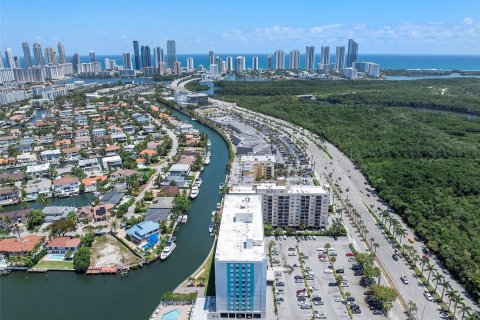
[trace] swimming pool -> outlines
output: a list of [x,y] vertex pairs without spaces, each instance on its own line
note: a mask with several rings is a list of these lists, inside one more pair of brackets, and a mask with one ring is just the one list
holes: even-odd
[[64,259],[64,254],[47,254],[44,258],[44,260],[57,261],[63,261]]
[[177,318],[182,314],[176,309],[167,313],[162,316],[161,320],[177,320]]

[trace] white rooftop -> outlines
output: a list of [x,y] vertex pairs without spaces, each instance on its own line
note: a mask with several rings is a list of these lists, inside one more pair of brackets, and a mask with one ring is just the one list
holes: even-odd
[[271,162],[276,163],[276,156],[274,155],[244,155],[240,157],[240,161],[243,162]]
[[49,170],[50,166],[50,163],[44,163],[46,164],[42,164],[31,166],[27,166],[27,170],[26,171],[27,173],[34,172],[45,171]]
[[215,259],[222,261],[260,261],[266,258],[264,241],[262,209],[261,207],[262,199],[260,195],[232,195],[230,194],[225,197]]

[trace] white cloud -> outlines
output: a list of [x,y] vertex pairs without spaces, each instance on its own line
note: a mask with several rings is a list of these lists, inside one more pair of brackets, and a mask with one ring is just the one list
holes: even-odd
[[466,17],[466,18],[462,20],[461,24],[466,25],[471,25],[475,22],[474,21],[472,18]]

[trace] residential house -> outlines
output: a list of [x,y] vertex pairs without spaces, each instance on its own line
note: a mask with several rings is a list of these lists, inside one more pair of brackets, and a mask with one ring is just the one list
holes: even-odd
[[17,137],[13,136],[0,136],[0,152],[4,152],[7,151],[9,146],[14,145],[17,143]]
[[16,156],[16,158],[17,164],[22,165],[32,165],[37,163],[37,158],[36,154],[28,153],[24,153]]
[[20,192],[19,188],[15,187],[2,187],[4,188],[0,188],[0,205],[2,206],[15,204],[19,202]]
[[64,237],[56,237],[49,241],[46,246],[48,254],[64,254],[64,255],[68,253],[69,257],[65,258],[72,258],[74,253],[81,247],[81,243],[80,238]]
[[28,213],[33,209],[30,208],[26,209],[22,209],[13,211],[1,212],[0,213],[0,228],[7,229],[11,229],[11,227],[18,223],[24,223],[28,214]]
[[112,125],[107,128],[109,133],[112,134],[122,133],[122,129],[116,126],[117,125]]
[[0,253],[10,258],[15,257],[23,256],[29,253],[33,253],[34,249],[38,246],[42,244],[43,240],[42,236],[32,235],[28,235],[23,237],[17,238],[10,238],[0,241]]
[[147,125],[144,125],[142,128],[142,130],[143,132],[149,134],[147,133],[152,133],[157,131],[155,126],[151,124]]
[[66,148],[61,151],[63,156],[63,161],[68,162],[75,162],[79,160],[80,158],[80,152],[81,148],[79,147],[73,147],[69,148]]
[[80,184],[79,179],[75,177],[63,177],[53,181],[55,195],[58,197],[66,197],[79,194],[79,190]]
[[97,184],[100,180],[100,182],[107,180],[107,176],[103,175],[104,176],[98,176],[81,179],[83,180],[81,181],[85,188],[85,191],[83,192],[93,192],[97,191]]
[[78,210],[74,207],[60,206],[49,206],[42,209],[43,213],[45,214],[45,218],[44,222],[47,223],[51,223],[62,219],[66,219],[69,213],[71,212],[75,212]]
[[121,167],[122,163],[121,157],[117,155],[113,156],[104,157],[102,160],[103,168],[106,170],[110,169],[115,168]]
[[106,135],[98,135],[100,136],[95,136],[92,138],[92,142],[94,146],[101,146],[112,142],[112,140],[110,136]]
[[118,152],[122,149],[119,146],[115,145],[107,145],[105,148],[106,155],[109,156],[118,155]]
[[172,211],[173,207],[173,203],[174,197],[156,197],[149,206],[146,213],[145,220],[155,221],[160,223],[163,221],[167,220]]
[[87,137],[91,134],[90,133],[88,129],[78,129],[76,130],[75,131],[75,136],[76,138],[81,137]]
[[30,166],[27,166],[26,173],[29,179],[45,178],[49,178],[50,174],[49,170],[50,168],[50,163],[46,163],[42,164]]
[[52,184],[50,180],[51,179],[47,179],[41,178],[40,179],[30,180],[28,181],[26,186],[24,190],[25,192],[25,199],[28,201],[33,201],[37,199],[39,195],[43,195],[48,198],[52,196],[51,188]]
[[72,146],[72,141],[69,139],[63,139],[65,140],[61,140],[55,141],[54,145],[57,147],[64,148],[66,148],[70,146],[71,144]]
[[0,184],[1,186],[6,185],[13,185],[20,186],[24,178],[24,174],[20,172],[16,173],[12,173],[5,172],[1,173],[0,174]]
[[95,176],[101,174],[102,170],[102,169],[99,162],[97,158],[89,158],[87,159],[79,159],[78,164],[79,168],[83,169],[83,170],[87,176]]
[[93,137],[98,136],[103,136],[107,134],[106,130],[103,128],[96,128],[92,130],[92,135]]
[[107,193],[100,199],[100,203],[111,204],[114,206],[115,206],[120,203],[125,193],[121,192],[113,191],[111,191]]
[[132,125],[127,125],[123,126],[123,132],[126,133],[130,133],[128,134],[135,133],[135,127]]
[[187,123],[179,122],[178,122],[175,127],[176,130],[180,133],[189,133],[194,132],[196,131],[192,125]]
[[164,184],[169,184],[174,181],[177,186],[182,187],[186,186],[186,179],[189,177],[190,173],[190,165],[188,164],[184,164],[176,163],[171,166],[169,170],[168,174],[165,180]]
[[53,149],[55,150],[47,150],[43,151],[40,153],[42,161],[45,162],[47,162],[53,164],[57,164],[60,162],[61,154],[61,150],[57,149]]
[[111,138],[114,143],[122,143],[127,142],[127,137],[125,133],[115,133],[110,135]]
[[156,233],[158,233],[160,227],[158,223],[152,221],[148,221],[146,220],[126,230],[126,232],[131,241],[137,245],[145,241],[152,235]]
[[[27,137],[29,138],[24,138],[19,140],[17,144],[14,145],[15,148],[21,153],[28,153],[33,151],[33,147],[32,146],[35,141],[33,138]],[[48,142],[51,143],[51,142],[52,141]]]
[[137,171],[128,169],[120,169],[111,174],[111,179],[118,180],[116,179],[126,178],[130,176],[138,173]]
[[15,128],[10,130],[10,135],[19,138],[17,137],[21,137],[21,131],[19,129]]
[[74,139],[74,143],[76,147],[84,148],[88,148],[90,145],[91,140],[89,136],[81,136],[83,137],[78,137]]
[[75,119],[77,126],[83,126],[88,125],[88,117],[84,115],[80,115],[75,118]]
[[95,222],[106,221],[112,216],[114,205],[109,203],[104,204],[100,204],[96,206],[86,206],[79,208],[77,215],[78,220],[83,222],[91,218]]
[[74,134],[72,130],[66,129],[62,130],[59,130],[56,135],[57,140],[72,139],[74,138]]

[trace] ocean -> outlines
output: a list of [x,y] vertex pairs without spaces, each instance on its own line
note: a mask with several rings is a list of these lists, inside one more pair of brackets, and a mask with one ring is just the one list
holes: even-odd
[[[366,61],[378,63],[382,69],[430,69],[474,71],[480,70],[480,55],[439,55],[391,54],[359,54],[358,61]],[[192,57],[194,61],[194,66],[203,65],[208,68],[209,62],[209,54],[178,54],[177,59],[183,66],[187,65],[187,58]],[[246,68],[252,67],[252,58],[257,55],[259,59],[259,68],[266,68],[268,54],[215,54],[225,60],[228,55],[234,58],[240,55],[245,56],[246,60]],[[123,65],[123,55],[97,55],[96,60],[100,62],[103,68],[105,58],[114,59],[118,65]],[[302,69],[305,65],[305,54],[300,54],[300,65]],[[89,62],[89,56],[85,55],[80,57],[81,62]],[[285,57],[287,68],[289,64],[289,56],[287,51]],[[335,54],[331,55],[331,63],[335,63]],[[316,54],[316,63],[320,62],[320,55]],[[20,57],[20,63],[24,65],[23,57]],[[274,64],[274,55],[272,52],[272,64]],[[71,61],[71,57],[67,57],[67,61]]]

